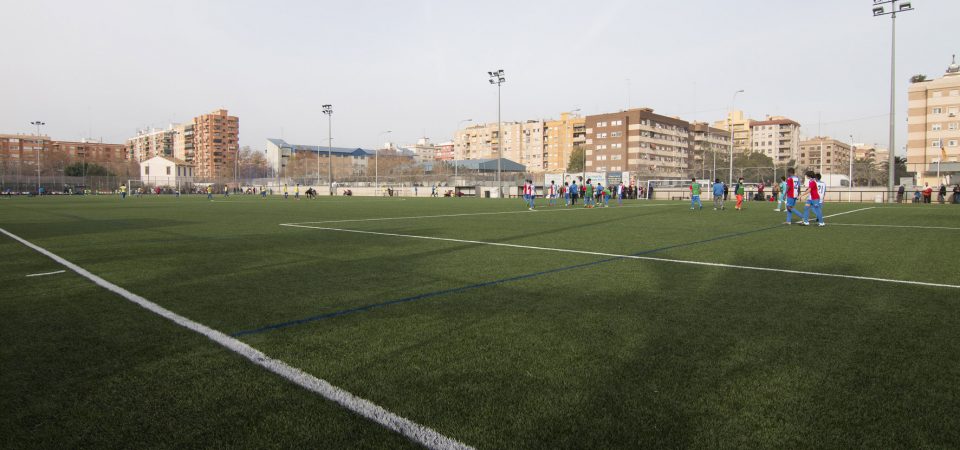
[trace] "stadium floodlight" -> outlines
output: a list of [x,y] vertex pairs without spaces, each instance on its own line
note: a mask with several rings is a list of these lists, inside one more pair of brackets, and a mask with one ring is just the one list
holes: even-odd
[[730,151],[729,171],[730,183],[732,185],[734,180],[733,167],[734,140],[734,136],[732,118],[734,110],[735,101],[738,94],[746,92],[742,89],[735,91],[731,102],[731,106],[730,115],[728,119],[728,126],[730,137],[730,143],[729,147]]
[[40,195],[40,176],[41,172],[40,159],[40,152],[42,148],[43,144],[40,127],[46,124],[41,121],[32,121],[31,124],[37,126],[37,141],[38,147],[36,147],[36,154],[37,176],[37,195]]
[[[895,64],[896,60],[896,18],[898,12],[902,13],[915,10],[912,6],[911,2],[899,0],[874,0],[873,15],[875,16],[891,15],[891,66],[890,89],[889,131],[888,184],[887,189],[890,196],[889,202],[895,202],[895,196],[891,193],[896,190],[895,185],[895,172],[896,168],[895,155],[895,111],[896,103],[895,99],[896,91],[896,68]],[[886,11],[883,6],[878,5],[890,4],[890,11]]]
[[[379,150],[381,146],[379,142],[375,148],[375,196],[380,196],[380,188],[378,170],[378,160]],[[392,133],[392,131],[389,130],[381,132],[378,136],[378,141],[380,140],[380,136],[383,136]]]
[[497,85],[498,99],[498,122],[497,145],[497,175],[496,179],[498,187],[498,198],[502,198],[501,162],[502,160],[502,132],[501,109],[501,85],[506,81],[503,69],[497,69],[499,70],[487,72],[490,77],[489,81],[491,85]]
[[[324,104],[322,112],[328,117],[328,182],[330,186],[330,195],[333,195],[332,163],[332,118],[333,110],[331,104]],[[318,186],[319,184],[319,149],[318,151]]]

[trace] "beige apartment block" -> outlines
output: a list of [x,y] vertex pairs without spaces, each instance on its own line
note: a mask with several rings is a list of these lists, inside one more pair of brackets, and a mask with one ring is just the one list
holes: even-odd
[[562,173],[568,167],[570,156],[575,148],[584,146],[585,140],[585,118],[568,112],[563,112],[559,120],[548,120],[544,122],[544,136],[543,149],[544,171],[551,173]]
[[690,168],[694,173],[702,178],[708,174],[712,175],[714,166],[714,159],[719,155],[729,155],[730,136],[729,132],[725,130],[709,126],[706,122],[691,122],[692,147],[691,157],[689,164]]
[[194,133],[194,126],[192,122],[190,123],[179,124],[173,126],[173,157],[192,165],[195,158]]
[[921,185],[928,182],[932,185],[939,183],[937,179],[937,162],[947,163],[951,166],[960,161],[960,67],[954,58],[943,77],[927,81],[914,83],[908,88],[908,130],[907,157],[908,171],[917,171],[917,183]]
[[614,113],[586,116],[585,144],[586,170],[602,172],[609,171],[628,171],[639,176],[662,179],[684,178],[688,169],[690,125],[687,121],[654,113],[651,108],[638,108]]
[[714,122],[713,127],[728,131],[733,130],[734,151],[745,152],[751,150],[752,143],[751,134],[751,127],[753,120],[745,117],[743,111],[737,110],[728,113],[726,119]]
[[788,118],[780,116],[768,116],[766,120],[751,122],[751,150],[769,156],[776,164],[785,164],[792,160],[798,160],[800,144],[800,124]]
[[880,147],[876,144],[854,143],[853,146],[854,155],[856,160],[871,160],[876,164],[886,163],[889,153],[886,148]]
[[194,148],[194,157],[192,161],[188,161],[196,167],[196,176],[202,178],[221,178],[234,176],[236,159],[239,152],[239,117],[229,115],[226,109],[221,109],[193,118]]
[[[457,131],[454,140],[454,159],[459,160],[494,159],[498,157],[498,151],[502,140],[502,157],[516,162],[526,166],[526,170],[532,172],[543,172],[543,132],[544,122],[539,120],[532,120],[524,122],[504,122],[499,129],[497,123],[481,124],[474,125]],[[501,141],[498,135],[500,129],[504,135]]]
[[129,149],[134,159],[139,163],[156,156],[173,156],[174,130],[174,125],[172,125],[166,129],[157,128],[138,130],[136,136],[127,140],[126,145]]
[[851,148],[849,144],[829,137],[815,137],[800,142],[800,155],[797,166],[799,172],[810,170],[824,174],[848,174],[849,163],[851,154]]

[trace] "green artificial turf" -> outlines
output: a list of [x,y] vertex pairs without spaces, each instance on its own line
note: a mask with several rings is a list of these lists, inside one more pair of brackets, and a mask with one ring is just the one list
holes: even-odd
[[[524,211],[519,200],[343,198],[301,199],[149,197],[120,200],[113,197],[0,199],[0,226],[172,311],[232,335],[268,354],[450,437],[480,448],[795,447],[960,447],[960,289],[752,270],[757,267],[958,285],[960,207],[950,205],[826,204],[825,215],[873,207],[827,219],[828,228],[786,226],[770,204],[747,203],[745,211],[691,211],[685,202],[625,202],[626,208]],[[0,425],[4,447],[71,446],[122,447],[398,447],[409,442],[253,365],[222,348],[70,273],[32,278],[24,275],[63,268],[9,238],[0,237],[0,364]],[[633,260],[550,249],[729,264],[744,268],[687,265],[663,260]],[[281,226],[289,224],[472,241],[458,242]],[[927,226],[941,229],[865,227],[859,225]],[[487,241],[524,247],[490,246]]]

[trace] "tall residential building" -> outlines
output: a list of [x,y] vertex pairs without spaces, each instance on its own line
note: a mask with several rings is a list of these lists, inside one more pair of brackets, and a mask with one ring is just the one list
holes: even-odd
[[932,185],[939,183],[937,179],[937,161],[948,164],[951,172],[957,171],[956,163],[960,162],[960,67],[955,58],[941,78],[914,83],[908,88],[908,130],[907,157],[908,171],[917,171],[917,184],[928,182]]
[[174,130],[174,125],[166,129],[157,128],[138,130],[136,136],[127,140],[126,144],[130,151],[134,159],[138,162],[142,162],[155,156],[173,156]]
[[691,146],[692,151],[689,163],[689,168],[693,171],[695,175],[703,177],[707,173],[713,174],[715,162],[714,158],[719,154],[725,156],[729,154],[730,135],[728,131],[710,126],[704,122],[695,122],[691,124],[691,133],[692,137]]
[[569,160],[574,148],[583,146],[586,140],[585,125],[585,117],[575,116],[570,113],[563,112],[559,120],[550,120],[544,121],[543,136],[543,170],[552,173],[560,173],[565,171],[568,166]]
[[173,129],[174,133],[173,138],[173,157],[188,163],[193,164],[195,157],[194,130],[194,125],[192,122],[182,124],[174,125]]
[[800,172],[811,170],[825,174],[847,174],[849,165],[851,149],[850,144],[828,137],[815,137],[800,142],[800,155],[797,166]]
[[750,150],[752,145],[751,132],[751,125],[753,121],[745,116],[742,110],[736,110],[728,113],[726,119],[714,122],[713,126],[730,132],[732,126],[733,131],[734,151],[745,152]]
[[776,164],[785,164],[791,160],[798,160],[800,144],[799,123],[783,116],[768,116],[766,120],[752,122],[750,133],[752,143],[750,147],[752,151],[761,153],[772,158]]
[[532,172],[543,172],[543,132],[544,122],[539,120],[530,120],[525,122],[503,122],[500,127],[503,133],[502,141],[498,136],[498,123],[480,124],[474,125],[457,131],[454,140],[454,159],[461,160],[496,159],[500,144],[503,146],[502,157],[516,162],[526,166],[526,170]]
[[202,178],[233,176],[235,168],[235,164],[239,151],[239,117],[229,115],[226,109],[220,109],[204,115],[193,118],[193,127],[194,157],[191,163],[196,167],[196,176]]
[[662,178],[686,178],[688,168],[690,124],[686,121],[676,118],[655,114],[651,108],[638,108],[614,113],[587,116],[585,133],[586,137],[585,145],[586,171],[628,171],[645,177]]

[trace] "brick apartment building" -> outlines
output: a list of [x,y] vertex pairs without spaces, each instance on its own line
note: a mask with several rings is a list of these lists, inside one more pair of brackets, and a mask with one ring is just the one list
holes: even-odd
[[649,177],[669,179],[686,177],[688,169],[690,125],[687,121],[654,113],[651,108],[638,108],[614,113],[586,116],[586,152],[586,171],[627,171]]
[[91,140],[75,141],[63,141],[51,140],[49,136],[42,136],[38,139],[37,135],[13,134],[0,134],[0,170],[10,174],[15,169],[35,171],[36,167],[38,149],[40,153],[41,172],[47,173],[67,165],[80,162],[113,167],[118,164],[124,164],[130,161],[130,154],[126,145],[95,142]]
[[220,109],[204,115],[193,118],[193,139],[194,153],[192,159],[187,157],[181,159],[194,165],[197,177],[204,178],[232,176],[239,151],[239,117],[228,115],[227,109]]

